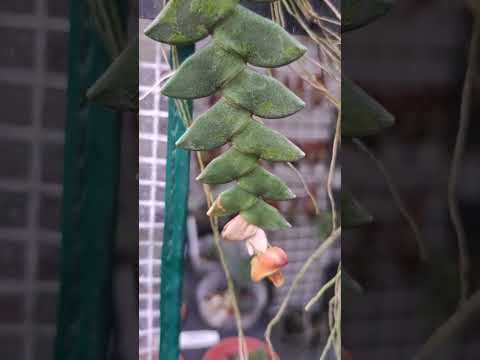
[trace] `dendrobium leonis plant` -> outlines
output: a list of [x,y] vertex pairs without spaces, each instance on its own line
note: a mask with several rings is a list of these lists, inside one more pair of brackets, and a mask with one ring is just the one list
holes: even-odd
[[[235,216],[223,229],[223,239],[245,241],[247,248],[252,255],[251,272],[253,281],[259,281],[267,277],[278,287],[284,282],[280,269],[287,264],[287,256],[281,248],[269,245],[265,232],[289,228],[290,224],[270,202],[290,200],[296,197],[285,182],[262,167],[264,162],[294,162],[304,158],[304,152],[283,135],[265,125],[262,119],[281,119],[300,111],[305,106],[304,102],[283,84],[274,78],[258,71],[253,67],[276,68],[292,63],[304,55],[307,49],[279,25],[253,12],[239,4],[239,0],[170,0],[144,33],[156,41],[176,46],[192,44],[210,36],[211,41],[181,64],[161,89],[163,95],[178,99],[196,99],[220,93],[219,100],[207,111],[198,117],[176,143],[177,147],[193,151],[207,151],[228,145],[228,149],[208,164],[197,177],[197,181],[210,185],[232,183],[232,187],[221,193],[207,213],[211,217]],[[276,0],[254,0],[272,2]]]
[[248,252],[251,257],[251,277],[253,281],[258,282],[268,277],[269,280],[277,287],[283,286],[284,278],[281,269],[288,264],[288,257],[284,250],[279,247],[271,246],[268,241],[265,231],[255,225],[250,224],[240,215],[238,215],[226,224],[222,232],[223,239],[230,241],[244,241]]

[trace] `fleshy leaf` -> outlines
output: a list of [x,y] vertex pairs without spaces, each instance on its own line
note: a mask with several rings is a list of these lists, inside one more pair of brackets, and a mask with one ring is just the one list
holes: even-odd
[[240,108],[232,106],[222,98],[211,108],[197,119],[181,138],[177,141],[176,146],[183,148],[198,151],[204,151],[219,147],[226,144],[232,137],[247,126],[250,121],[253,121],[249,112]]
[[266,230],[277,230],[284,229],[292,227],[284,218],[277,209],[263,201],[264,200],[259,199],[253,206],[248,209],[241,212],[241,216],[248,222]]
[[294,199],[296,196],[288,187],[286,183],[276,176],[259,166],[258,165],[255,169],[239,179],[238,180],[238,185],[247,191],[258,196],[268,199],[275,200],[287,200]]
[[106,71],[90,88],[87,93],[87,97],[90,101],[104,105],[117,110],[137,112],[139,100],[138,81],[138,68],[139,64],[138,51],[138,37],[128,45],[114,62],[110,65]]
[[256,115],[263,118],[280,118],[288,116],[301,110],[305,105],[303,101],[276,79],[259,74],[247,68],[228,84],[224,91],[224,96],[234,103],[246,109]]
[[233,147],[244,153],[257,155],[262,159],[269,161],[282,161],[287,162],[296,161],[304,157],[305,153],[299,148],[284,136],[278,132],[271,129],[265,126],[258,121],[252,120],[242,131],[233,137],[232,141]]
[[372,222],[373,218],[368,212],[352,195],[348,190],[342,188],[341,197],[341,208],[342,226],[345,228],[351,228],[360,226],[368,224]]
[[157,17],[145,30],[145,34],[152,39],[157,41],[174,45],[183,45],[192,44],[208,36],[211,29],[221,20],[230,15],[240,1],[236,0],[170,0]]
[[256,156],[244,154],[231,147],[230,149],[218,157],[211,161],[197,178],[198,181],[208,184],[221,184],[230,182],[246,174],[255,168],[258,159]]
[[233,50],[249,63],[255,66],[272,68],[282,66],[290,63],[296,60],[306,53],[306,48],[279,25],[239,5],[232,14],[214,30],[214,40],[220,42],[224,48]]
[[342,32],[353,30],[363,26],[386,14],[394,5],[394,0],[342,0]]
[[342,77],[342,136],[351,137],[359,137],[373,135],[394,124],[394,117],[381,105],[367,94],[359,87],[346,77]]
[[208,212],[208,215],[217,216],[226,216],[235,214],[241,211],[249,208],[257,202],[258,198],[252,194],[244,190],[236,184],[235,186],[221,193],[216,200]]
[[245,62],[237,55],[226,51],[212,42],[189,58],[178,68],[173,76],[169,79],[161,90],[162,94],[171,97],[183,99],[201,98],[212,95],[226,83],[237,75],[246,67]]

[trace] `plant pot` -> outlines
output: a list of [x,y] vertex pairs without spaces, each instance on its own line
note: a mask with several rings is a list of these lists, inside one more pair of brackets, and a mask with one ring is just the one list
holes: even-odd
[[[226,283],[223,273],[216,271],[205,276],[200,282],[196,289],[196,299],[200,316],[205,323],[209,326],[218,329],[235,329],[235,321],[233,311],[223,305],[222,300],[217,294],[226,290]],[[253,326],[257,321],[263,312],[267,303],[268,293],[265,284],[261,283],[252,283],[247,286],[242,287],[238,299],[242,314],[242,325],[247,329]],[[218,297],[213,300],[213,296]]]
[[[214,346],[203,356],[202,360],[231,360],[235,359],[238,355],[238,337],[230,337],[224,339]],[[246,346],[249,352],[253,352],[260,349],[264,349],[267,354],[268,352],[268,346],[263,342],[257,339],[249,337],[245,337]],[[269,360],[281,360],[276,353],[273,359],[268,357]]]

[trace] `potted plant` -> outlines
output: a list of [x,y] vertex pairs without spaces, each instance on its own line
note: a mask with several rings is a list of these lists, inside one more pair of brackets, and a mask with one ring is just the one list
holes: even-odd
[[[239,360],[238,349],[239,342],[237,337],[230,337],[223,340],[214,346],[203,356],[202,360]],[[248,360],[281,360],[276,353],[273,357],[268,355],[268,346],[263,342],[257,339],[250,337],[245,337],[245,342],[248,352]]]

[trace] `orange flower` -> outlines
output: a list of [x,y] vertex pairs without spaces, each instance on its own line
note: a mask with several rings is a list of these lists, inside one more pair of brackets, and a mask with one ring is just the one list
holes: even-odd
[[258,282],[268,277],[276,287],[283,285],[284,280],[280,269],[288,264],[288,256],[280,247],[269,247],[265,252],[254,256],[251,260],[251,277],[254,282]]

